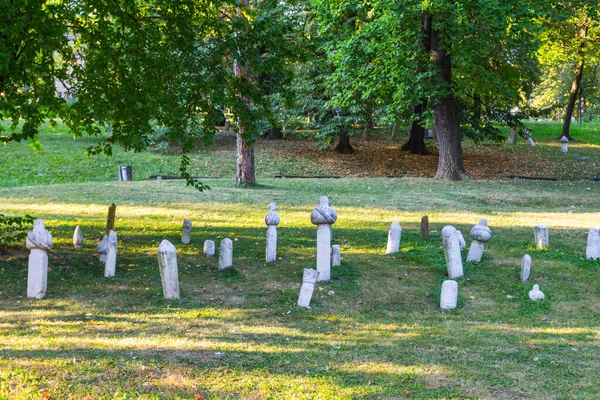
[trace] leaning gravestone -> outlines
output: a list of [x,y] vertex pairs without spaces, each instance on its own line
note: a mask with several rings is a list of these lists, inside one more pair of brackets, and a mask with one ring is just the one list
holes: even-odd
[[215,252],[215,242],[211,240],[206,240],[204,243],[203,250],[204,254],[208,256],[214,256]]
[[313,292],[319,276],[319,271],[312,269],[304,269],[303,276],[303,284],[302,284],[298,301],[298,306],[303,307],[309,307]]
[[81,229],[78,225],[75,229],[73,236],[73,244],[76,249],[79,249],[83,247],[84,243],[84,237]]
[[549,246],[549,237],[548,228],[544,225],[536,225],[534,228],[534,234],[535,244],[537,249],[547,249]]
[[521,268],[521,282],[525,282],[529,279],[532,262],[531,258],[530,256],[526,254],[522,259]]
[[340,245],[332,245],[332,250],[331,265],[334,266],[340,266],[341,264],[341,256]]
[[490,240],[491,236],[491,232],[487,224],[487,219],[481,219],[478,224],[471,229],[470,234],[472,241],[467,258],[467,261],[480,262],[484,249],[484,244]]
[[331,272],[331,261],[330,257],[332,225],[336,222],[337,215],[334,209],[330,207],[329,200],[325,195],[319,198],[318,205],[311,214],[311,223],[317,225],[317,269],[319,272],[318,281],[326,281],[330,280]]
[[442,285],[441,291],[440,302],[440,309],[455,309],[457,305],[458,295],[458,285],[456,281],[452,280],[445,280]]
[[233,249],[233,242],[228,238],[226,238],[221,241],[219,253],[219,262],[218,267],[219,271],[230,268],[232,267]]
[[105,266],[104,277],[111,277],[115,276],[116,268],[117,253],[117,249],[118,241],[116,232],[111,230],[108,236],[108,246],[107,250]]
[[459,239],[457,231],[453,226],[447,226],[443,228],[441,233],[448,273],[449,279],[454,279],[464,277]]
[[46,296],[47,286],[48,262],[47,252],[52,246],[52,235],[44,228],[44,223],[42,219],[38,219],[34,221],[34,229],[27,234],[26,243],[26,247],[31,250],[28,261],[27,298],[41,299]]
[[167,240],[163,240],[159,245],[157,254],[158,256],[158,261],[164,297],[166,299],[180,299],[177,259],[176,249],[174,245]]
[[532,300],[536,301],[544,299],[545,297],[544,293],[539,289],[539,285],[535,284],[533,287],[533,291],[532,289],[529,293],[529,298]]
[[586,251],[586,259],[594,260],[600,258],[600,231],[595,228],[590,228],[588,235]]
[[191,240],[192,223],[190,219],[185,219],[183,220],[182,233],[182,237],[181,242],[184,244],[189,244]]
[[388,234],[388,240],[386,250],[386,254],[393,254],[398,252],[400,247],[401,235],[402,230],[400,224],[397,222],[393,222],[390,226]]
[[269,211],[265,217],[265,222],[268,227],[267,232],[266,255],[266,261],[269,262],[275,261],[277,258],[277,226],[280,222],[280,218],[276,210],[276,203],[269,203]]

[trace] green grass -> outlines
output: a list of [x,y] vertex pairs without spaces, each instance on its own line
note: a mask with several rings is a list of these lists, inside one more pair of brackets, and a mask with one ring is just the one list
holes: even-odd
[[[598,185],[581,182],[488,182],[441,183],[425,179],[262,180],[256,189],[242,189],[227,179],[211,181],[212,190],[201,194],[176,182],[86,183],[0,188],[1,212],[13,215],[28,213],[44,219],[56,242],[49,256],[48,298],[37,302],[25,298],[27,259],[0,262],[0,398],[23,399],[47,397],[60,398],[165,398],[271,398],[340,399],[363,398],[596,398],[600,343],[598,290],[600,262],[584,260],[587,228],[598,225]],[[465,278],[459,281],[459,309],[447,313],[439,310],[439,291],[446,274],[439,234],[443,225],[452,224],[466,234],[481,217],[487,217],[493,233],[480,264],[465,263]],[[309,310],[295,307],[304,268],[315,266],[315,228],[308,219],[320,195],[328,195],[338,214],[332,239],[342,247],[342,265],[332,270],[332,281],[318,284]],[[118,261],[116,278],[105,279],[95,253],[95,239],[102,234],[108,204],[117,203]],[[163,300],[156,258],[157,244],[166,237],[177,246],[182,298],[178,301]],[[278,262],[264,263],[265,215],[270,201],[277,201],[280,216]],[[203,240],[234,239],[234,272],[218,273],[216,258],[202,256]],[[403,227],[401,253],[384,255],[388,225],[396,219]],[[533,224],[544,223],[550,227],[550,250],[540,251],[533,249]],[[520,258],[528,252],[533,260],[531,283],[519,282]],[[192,244],[179,244],[182,218],[193,220]],[[71,246],[72,231],[79,224],[86,235],[86,246],[78,251]],[[529,302],[526,294],[536,282],[548,297],[540,303]],[[419,238],[419,221],[427,213],[433,230],[429,239]]]

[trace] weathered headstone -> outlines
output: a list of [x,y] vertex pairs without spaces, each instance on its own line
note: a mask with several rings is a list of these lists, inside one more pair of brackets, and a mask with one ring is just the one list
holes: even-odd
[[491,232],[487,224],[487,219],[481,219],[478,224],[471,229],[470,234],[472,241],[467,258],[467,262],[468,261],[480,262],[484,249],[484,244],[491,239]]
[[182,233],[182,237],[181,242],[184,244],[189,244],[191,239],[192,224],[191,220],[187,219],[183,219]]
[[337,215],[334,209],[330,207],[329,200],[325,195],[319,198],[318,205],[311,214],[311,223],[317,225],[317,269],[319,272],[318,281],[326,281],[330,280],[331,272],[330,256],[332,229],[332,225],[336,222]]
[[83,233],[80,227],[81,226],[77,226],[74,231],[73,238],[73,244],[76,249],[81,249],[84,245],[84,238]]
[[277,226],[280,222],[280,218],[276,210],[276,203],[269,203],[269,211],[265,217],[265,222],[268,227],[267,231],[266,250],[266,261],[269,262],[275,261],[277,258]]
[[590,259],[594,260],[600,258],[600,231],[595,228],[590,228],[588,235],[586,251],[586,259]]
[[569,141],[567,137],[563,136],[562,136],[560,140],[561,144],[561,151],[564,153],[568,153],[568,143]]
[[219,271],[232,267],[233,251],[233,244],[230,238],[226,238],[221,241],[219,252],[219,262],[218,267]]
[[442,285],[440,299],[440,309],[454,309],[457,307],[458,293],[458,285],[456,281],[452,280],[445,280]]
[[108,235],[109,234],[111,230],[115,230],[115,225],[114,227],[115,221],[116,210],[116,206],[114,203],[109,206],[106,227],[106,235]]
[[517,140],[517,135],[516,130],[512,128],[508,128],[508,134],[507,143],[513,145],[511,144],[516,144]]
[[104,235],[101,241],[98,243],[97,248],[97,252],[99,255],[99,261],[103,264],[105,264],[107,259],[108,247],[108,235]]
[[421,220],[420,233],[423,238],[428,238],[429,236],[429,225],[428,216],[424,215]]
[[303,307],[309,307],[313,292],[319,276],[319,271],[312,269],[304,269],[303,276],[303,283],[300,292],[298,302],[298,306]]
[[535,143],[531,137],[530,136],[527,140],[528,145],[531,147],[535,147]]
[[28,263],[27,294],[27,298],[41,299],[46,296],[47,286],[48,262],[47,252],[52,246],[52,236],[45,228],[44,223],[42,219],[38,219],[34,221],[34,226],[32,231],[28,232],[26,240],[26,246],[30,251]]
[[164,297],[166,299],[179,299],[180,296],[176,248],[172,243],[167,240],[163,240],[158,247],[158,261]]
[[116,270],[117,250],[118,242],[117,235],[115,231],[110,231],[108,238],[108,247],[106,257],[104,276],[107,277],[111,277],[115,275]]
[[532,262],[531,257],[527,254],[522,258],[521,267],[521,280],[522,282],[526,282],[529,278],[531,269]]
[[447,226],[443,228],[441,233],[448,273],[449,278],[452,279],[463,277],[463,269],[459,239],[457,231],[453,226]]
[[332,258],[331,265],[334,266],[340,266],[341,264],[341,254],[340,245],[332,245]]
[[131,181],[133,180],[132,175],[132,167],[128,165],[126,166],[119,166],[119,180],[122,181]]
[[401,237],[401,232],[402,232],[400,224],[397,222],[393,222],[390,226],[388,234],[388,240],[386,250],[386,254],[391,254],[399,252]]
[[462,233],[460,230],[456,230],[456,231],[458,238],[461,252],[462,251],[466,248],[466,242]]
[[536,301],[544,299],[545,297],[544,293],[539,289],[539,285],[535,284],[533,287],[533,291],[532,289],[529,293],[529,298],[532,300]]
[[214,256],[215,252],[215,242],[211,240],[205,240],[204,244],[203,249],[204,254],[208,256]]
[[534,228],[534,234],[535,244],[537,249],[547,249],[549,246],[549,237],[548,228],[544,225],[536,225]]

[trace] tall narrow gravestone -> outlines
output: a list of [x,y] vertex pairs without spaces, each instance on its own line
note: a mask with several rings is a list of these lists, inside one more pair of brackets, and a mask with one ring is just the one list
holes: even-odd
[[73,244],[76,249],[79,249],[83,247],[84,243],[84,237],[81,229],[78,225],[75,229],[73,236]]
[[401,234],[402,230],[400,224],[397,222],[393,222],[390,226],[388,234],[388,240],[386,250],[386,254],[393,254],[398,252],[400,248]]
[[166,299],[179,299],[180,297],[177,260],[176,249],[174,245],[167,240],[163,240],[160,244],[158,250],[158,261],[164,297]]
[[111,277],[115,276],[116,268],[117,253],[117,249],[118,241],[116,232],[111,230],[108,236],[108,243],[106,257],[104,276],[107,277]]
[[590,228],[588,235],[586,251],[586,259],[590,259],[594,260],[600,258],[600,231],[595,228]]
[[478,224],[471,229],[470,234],[472,241],[467,258],[467,261],[480,262],[483,254],[484,248],[484,244],[490,240],[491,236],[491,232],[487,224],[487,219],[481,219]]
[[457,307],[458,293],[458,285],[456,281],[452,280],[445,280],[442,285],[440,299],[440,309],[454,309]]
[[298,301],[298,306],[303,307],[309,307],[313,292],[319,276],[319,271],[312,269],[304,269],[303,276],[303,284],[302,284]]
[[424,215],[421,220],[420,233],[423,238],[428,238],[429,236],[429,223],[428,216]]
[[38,219],[34,221],[34,229],[27,234],[26,242],[26,246],[30,251],[28,267],[27,290],[27,298],[43,299],[46,295],[47,287],[48,261],[47,251],[52,247],[52,236],[45,228],[44,223],[42,219]]
[[459,239],[457,231],[453,226],[447,226],[442,229],[442,239],[449,278],[454,279],[464,277]]
[[549,237],[548,228],[544,225],[536,225],[534,228],[534,234],[535,244],[537,249],[547,249],[549,246]]
[[330,207],[329,201],[326,196],[322,196],[319,200],[318,205],[311,214],[311,223],[317,225],[317,269],[319,272],[318,281],[326,281],[330,280],[331,261],[330,258],[331,238],[332,226],[336,221],[337,215],[334,209]]
[[341,252],[340,245],[332,245],[331,252],[331,265],[334,266],[340,266],[341,264]]
[[268,227],[267,231],[266,248],[266,261],[268,262],[275,261],[277,257],[277,226],[280,222],[280,218],[276,210],[276,203],[269,203],[269,211],[265,217],[265,222]]
[[226,238],[221,241],[219,252],[219,262],[218,267],[219,271],[230,268],[232,267],[233,249],[233,242],[228,238]]
[[183,222],[182,233],[182,237],[181,242],[184,244],[189,244],[191,239],[192,222],[188,219],[184,219]]
[[526,282],[529,278],[531,269],[532,262],[531,257],[527,254],[522,258],[521,269],[521,280],[522,282]]

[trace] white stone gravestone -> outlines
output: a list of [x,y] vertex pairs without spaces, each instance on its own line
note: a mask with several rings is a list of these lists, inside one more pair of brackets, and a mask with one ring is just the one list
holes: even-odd
[[164,297],[166,299],[179,299],[180,296],[176,248],[172,243],[167,240],[163,240],[158,247],[158,261]]
[[481,219],[478,224],[471,229],[470,234],[472,241],[467,258],[467,261],[480,262],[484,249],[484,244],[491,239],[491,232],[487,224],[487,219]]
[[340,266],[341,264],[341,254],[340,245],[332,245],[332,250],[331,265],[334,266]]
[[567,137],[563,136],[562,136],[560,140],[561,144],[561,151],[564,153],[568,153],[568,143],[569,141]]
[[531,257],[527,254],[522,258],[521,269],[521,280],[522,282],[526,282],[529,278],[531,269],[532,262]]
[[319,198],[318,205],[311,214],[311,223],[317,225],[317,269],[319,272],[318,281],[326,281],[330,280],[331,272],[331,262],[330,255],[332,230],[332,226],[336,221],[337,215],[334,209],[330,207],[329,200],[325,195]]
[[544,299],[545,297],[544,293],[539,289],[539,285],[535,284],[533,287],[533,291],[532,289],[529,293],[529,298],[532,300],[536,301]]
[[233,251],[233,244],[230,238],[226,238],[221,241],[219,252],[219,262],[218,267],[219,271],[232,267]]
[[443,228],[441,233],[448,273],[449,278],[453,279],[464,277],[460,246],[457,230],[451,226],[447,226]]
[[106,262],[108,250],[108,235],[104,235],[101,241],[98,243],[97,248],[97,252],[99,255],[99,261],[103,264],[107,263]]
[[399,252],[401,239],[401,234],[402,230],[400,224],[397,222],[393,222],[390,226],[388,234],[388,240],[386,250],[386,254],[393,254]]
[[269,211],[265,217],[265,222],[268,227],[267,231],[266,250],[266,261],[269,262],[275,261],[277,258],[277,227],[280,222],[280,218],[276,210],[276,203],[269,203]]
[[588,235],[586,251],[586,259],[590,259],[594,260],[600,258],[600,231],[595,228],[590,228]]
[[441,291],[440,302],[440,309],[454,309],[457,307],[458,293],[458,285],[456,281],[452,280],[445,280],[442,285]]
[[215,252],[215,242],[212,240],[205,240],[204,244],[203,249],[204,254],[208,256],[214,256]]
[[189,244],[191,240],[192,223],[190,219],[185,219],[183,220],[182,233],[182,237],[181,242],[184,244]]
[[30,251],[28,266],[27,293],[27,298],[41,299],[46,296],[47,288],[48,260],[47,252],[52,246],[52,236],[45,228],[44,223],[42,219],[38,219],[34,221],[34,226],[32,231],[28,232],[26,240],[26,246]]
[[73,244],[76,249],[81,249],[84,245],[84,238],[83,233],[80,227],[81,226],[77,226],[74,231],[73,238]]
[[298,306],[303,307],[309,307],[313,292],[319,276],[319,271],[312,269],[304,269],[303,276],[303,284],[302,284],[298,301]]
[[547,249],[549,246],[549,237],[548,228],[544,225],[536,225],[534,228],[534,234],[535,244],[537,249]]

